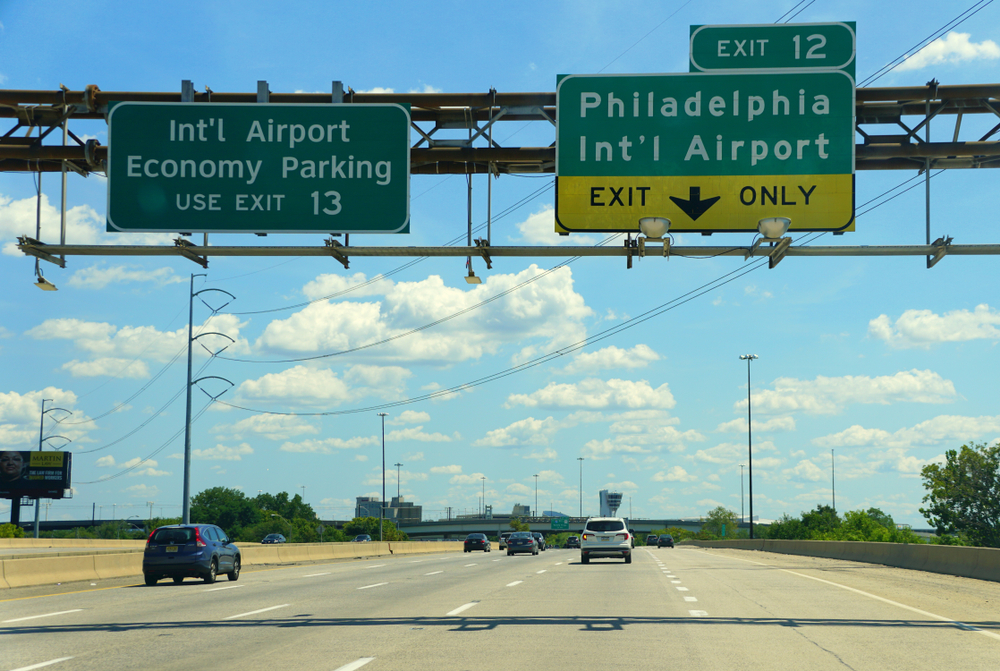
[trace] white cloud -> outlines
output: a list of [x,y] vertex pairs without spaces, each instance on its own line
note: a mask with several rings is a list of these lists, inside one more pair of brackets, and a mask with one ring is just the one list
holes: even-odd
[[534,452],[527,455],[523,455],[523,459],[530,459],[539,461],[541,463],[547,460],[556,461],[558,458],[558,454],[553,448],[548,447],[543,450]]
[[552,409],[573,408],[603,409],[610,408],[673,408],[675,401],[666,383],[654,389],[645,379],[637,382],[618,379],[603,380],[590,378],[575,384],[561,384],[551,383],[546,387],[530,394],[511,394],[504,406],[509,407],[520,405]]
[[[887,405],[897,402],[932,403],[945,403],[953,401],[957,395],[953,383],[932,371],[914,370],[902,371],[894,375],[874,377],[861,376],[828,377],[820,376],[811,381],[792,378],[778,378],[773,384],[774,390],[757,390],[753,392],[753,409],[763,413],[777,413],[800,412],[811,414],[839,414],[848,405],[854,403]],[[742,399],[734,404],[734,409],[745,413],[747,399]]]
[[807,460],[801,460],[795,467],[784,471],[786,475],[794,476],[802,480],[817,481],[825,479],[829,476],[829,471],[825,471],[821,469],[812,462]]
[[938,38],[913,55],[909,55],[896,69],[900,71],[915,70],[944,63],[953,64],[977,60],[995,60],[1000,58],[1000,47],[990,39],[976,44],[970,41],[970,33],[949,32],[944,38]]
[[644,368],[651,362],[656,361],[662,357],[646,344],[638,344],[630,349],[623,349],[613,346],[607,347],[591,353],[580,353],[575,358],[563,371],[569,374],[595,372],[601,370],[624,370]]
[[587,442],[581,451],[582,456],[585,458],[598,460],[605,459],[617,454],[640,454],[650,452],[648,448],[623,440],[603,439],[605,440],[592,440]]
[[[765,421],[753,420],[753,429],[755,432],[792,431],[796,430],[796,425],[793,417],[788,416],[784,416]],[[716,430],[720,432],[747,433],[747,421],[743,418],[738,418],[733,420],[719,424]]]
[[154,499],[159,495],[160,491],[157,486],[151,486],[143,484],[139,484],[124,488],[129,493],[132,498],[143,499],[147,500]]
[[[742,443],[721,443],[713,447],[699,450],[693,455],[693,460],[722,465],[735,466],[746,461],[747,457],[747,445]],[[754,465],[757,466],[761,461],[760,452],[775,452],[776,448],[771,441],[755,441],[753,446],[754,454]]]
[[[120,328],[108,323],[89,322],[72,318],[57,318],[47,320],[27,331],[26,336],[39,340],[72,340],[75,346],[99,358],[111,356],[118,358],[133,357],[143,357],[166,363],[187,346],[188,330],[187,325],[175,331],[162,332],[154,327],[138,326],[125,326]],[[226,339],[211,335],[206,335],[198,340],[211,352],[229,344],[228,353],[249,351],[248,341],[240,338],[239,330],[246,325],[233,315],[221,314],[207,320],[196,330],[201,331],[222,333],[236,341],[233,345]],[[200,348],[196,348],[199,357],[208,355]]]
[[[575,342],[585,336],[584,319],[593,316],[582,297],[573,290],[572,273],[568,267],[546,272],[533,264],[518,274],[493,274],[473,289],[447,287],[439,275],[415,282],[379,282],[382,300],[332,302],[326,301],[315,302],[288,318],[270,322],[257,342],[259,348],[297,353],[342,351],[394,338],[381,347],[364,350],[365,356],[386,360],[449,365],[495,353],[502,345],[538,339],[545,348],[550,349]],[[448,318],[448,327],[413,332],[418,328]],[[495,299],[487,313],[474,310],[481,301]]]
[[320,430],[298,417],[277,415],[254,415],[232,424],[220,424],[213,427],[210,431],[217,436],[224,436],[233,440],[242,440],[245,434],[255,434],[263,436],[271,440],[286,440],[293,437],[305,434],[316,434]]
[[[129,233],[107,233],[105,217],[89,206],[83,205],[67,209],[67,244],[92,245],[124,245],[171,244],[174,235],[169,234]],[[16,246],[16,237],[22,235],[36,237],[36,215],[37,199],[33,196],[16,201],[0,194],[0,240],[3,244],[3,254],[23,258],[23,254]],[[41,200],[41,242],[57,242],[60,237],[60,210],[51,204],[47,195],[43,192]]]
[[150,377],[147,364],[139,359],[99,358],[88,361],[80,361],[75,359],[62,365],[61,369],[68,372],[74,377],[86,377],[109,376],[130,379],[142,379]]
[[379,275],[368,279],[364,273],[356,273],[349,276],[332,274],[321,274],[303,287],[303,293],[309,300],[326,299],[334,299],[349,293],[353,298],[383,294],[387,290],[391,288],[393,283]]
[[453,475],[462,473],[462,466],[458,465],[448,465],[446,466],[436,466],[430,468],[430,472],[434,474],[451,474]]
[[240,397],[257,400],[295,402],[307,404],[328,406],[335,405],[354,398],[345,382],[329,369],[313,368],[302,365],[297,365],[278,373],[267,374],[256,380],[246,380],[238,386],[237,393]]
[[158,286],[185,282],[186,279],[175,274],[173,269],[169,267],[149,269],[136,265],[124,265],[107,267],[105,263],[103,263],[76,271],[69,279],[68,286],[76,288],[93,289],[101,289],[110,284],[121,285],[127,283],[143,282],[154,283]]
[[449,479],[449,483],[454,485],[461,484],[469,485],[470,484],[481,485],[481,481],[485,474],[476,472],[478,473],[467,474],[467,475],[458,474]]
[[541,420],[530,417],[517,421],[504,428],[490,430],[485,437],[473,442],[472,446],[501,447],[528,445],[547,445],[563,425],[552,417]]
[[405,429],[392,431],[386,434],[385,438],[386,442],[418,441],[423,442],[449,442],[460,439],[460,434],[456,433],[451,436],[437,432],[433,433],[424,432],[422,426]]
[[573,233],[567,236],[560,235],[555,232],[555,214],[553,204],[544,204],[541,209],[533,213],[524,221],[517,224],[517,228],[520,233],[520,241],[530,245],[558,245],[562,246],[581,245],[593,246],[601,241],[602,237]]
[[213,448],[203,449],[191,449],[192,458],[203,460],[241,461],[243,455],[249,455],[254,453],[253,447],[246,443],[242,443],[237,446],[229,446],[218,444]]
[[661,471],[653,475],[652,480],[655,482],[692,482],[698,480],[697,475],[689,474],[682,466],[676,465],[665,472]]
[[421,412],[410,410],[406,410],[394,417],[387,417],[386,422],[387,425],[421,424],[430,421],[431,418],[428,412]]
[[868,429],[856,424],[840,432],[811,440],[813,444],[823,447],[867,446],[878,448],[906,448],[914,446],[935,445],[944,442],[967,442],[994,435],[1000,431],[1000,415],[973,417],[950,415],[940,415],[911,427],[903,428],[891,433],[881,429]]
[[893,323],[887,315],[883,314],[869,322],[868,333],[870,337],[884,341],[896,349],[917,348],[929,349],[932,345],[948,342],[962,342],[980,339],[995,341],[1000,340],[1000,311],[993,310],[986,304],[979,304],[973,311],[965,310],[956,310],[939,315],[929,310],[907,310]]
[[382,87],[374,87],[370,89],[359,89],[355,91],[358,93],[374,93],[378,94],[387,93],[394,93],[394,89],[390,88]]
[[371,436],[369,437],[356,437],[348,439],[330,438],[319,440],[306,440],[299,443],[286,442],[280,446],[280,451],[298,453],[318,453],[329,454],[341,449],[356,449],[380,444],[380,437]]
[[409,452],[403,454],[402,458],[405,462],[422,461],[426,460],[423,452]]

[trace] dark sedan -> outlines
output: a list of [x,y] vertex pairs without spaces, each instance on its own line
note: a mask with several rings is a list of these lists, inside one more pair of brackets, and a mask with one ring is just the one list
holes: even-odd
[[481,550],[485,552],[491,552],[491,543],[487,537],[481,533],[472,533],[467,536],[464,542],[464,552],[470,552],[474,550]]
[[580,549],[580,540],[579,536],[572,535],[567,538],[565,546],[567,548],[575,548]]
[[546,551],[546,543],[543,535],[539,532],[531,532],[533,537],[534,537],[538,546],[541,551]]
[[531,532],[515,532],[508,538],[507,545],[507,554],[510,556],[519,553],[529,553],[536,556],[539,552],[538,545]]
[[263,540],[262,538],[261,544],[270,544],[285,543],[286,541],[285,537],[280,534],[268,534]]
[[667,534],[663,534],[658,537],[657,542],[657,547],[667,547],[674,548],[674,541],[671,535]]

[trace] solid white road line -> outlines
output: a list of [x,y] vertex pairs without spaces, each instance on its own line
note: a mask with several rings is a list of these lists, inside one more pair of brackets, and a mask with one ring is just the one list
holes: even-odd
[[327,575],[330,575],[330,572],[323,572],[325,573],[309,574],[302,577],[315,577]]
[[80,609],[72,609],[74,610],[63,611],[19,618],[2,621],[4,623],[10,623],[55,616],[83,611]]
[[283,604],[249,612],[231,616],[224,618],[224,620],[228,620],[257,614],[289,606],[291,604]]
[[475,566],[478,564],[474,563],[469,563],[471,564],[466,564],[465,567],[468,567]]
[[372,565],[364,567],[362,568],[366,569],[370,569],[374,568],[383,567],[385,566],[385,564],[382,564],[378,565]]
[[374,661],[375,657],[364,657],[355,661],[343,666],[337,668],[333,671],[354,671],[373,661]]
[[378,583],[365,586],[357,588],[359,590],[367,589],[371,588],[386,585],[390,583],[384,582],[380,582],[382,583]]
[[[915,613],[941,621],[951,623],[964,630],[971,631],[1000,640],[1000,634],[982,630],[967,624],[929,612],[925,611],[860,590],[837,583],[786,569],[778,569],[780,571],[819,582],[848,591],[879,601],[908,610]],[[771,566],[765,563],[734,557],[730,557],[736,560],[763,566]]]
[[11,671],[30,671],[68,660],[73,659],[73,657],[63,657],[40,663],[28,666],[22,667],[17,668],[19,669],[14,669]]
[[447,613],[446,616],[455,616],[471,608],[479,603],[478,601],[474,601],[463,605]]
[[522,583],[524,581],[517,580],[519,581],[515,581],[506,585],[506,587],[512,587]]
[[210,592],[223,590],[237,588],[245,587],[247,585],[230,585],[226,586],[213,588],[201,591]]
[[699,610],[689,610],[689,614],[693,617],[707,617],[708,615],[707,611]]
[[438,571],[431,572],[423,575],[427,576],[439,574],[444,572],[440,570]]

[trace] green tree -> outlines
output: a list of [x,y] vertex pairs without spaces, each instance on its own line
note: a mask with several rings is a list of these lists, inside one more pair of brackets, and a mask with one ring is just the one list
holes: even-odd
[[[357,535],[362,534],[367,534],[371,536],[373,540],[379,540],[379,518],[375,517],[356,517],[351,521],[344,525],[344,531],[345,535],[352,539]],[[404,533],[398,530],[393,522],[389,520],[384,520],[382,528],[383,530],[383,539],[387,541],[403,541],[408,540],[408,536]]]
[[262,519],[262,515],[256,504],[241,491],[222,487],[214,487],[201,492],[192,498],[190,514],[191,522],[214,524],[222,528],[233,538],[239,538],[243,528],[259,523]]
[[803,538],[818,540],[826,539],[835,537],[836,531],[841,526],[841,521],[835,510],[831,507],[826,505],[818,505],[814,510],[802,513],[802,523],[807,535]]
[[304,502],[301,496],[297,494],[290,498],[288,492],[282,492],[276,495],[265,493],[260,494],[252,500],[259,510],[276,513],[289,520],[303,519],[313,521],[318,519],[311,506]]
[[929,506],[919,510],[939,534],[960,534],[976,546],[1000,547],[1000,442],[992,446],[974,443],[961,446],[960,450],[947,450],[944,464],[933,463],[925,465],[920,472],[927,493],[922,500]]
[[738,537],[738,533],[739,517],[733,512],[722,506],[718,506],[707,514],[702,526],[701,532],[706,536],[714,539],[723,538],[733,538]]
[[509,521],[509,526],[514,532],[521,531],[530,531],[530,525],[524,522],[518,517],[512,517]]
[[761,538],[790,540],[803,539],[808,538],[808,532],[803,525],[801,519],[792,517],[785,512],[780,518],[769,525],[756,525],[754,534]]
[[23,538],[25,534],[23,529],[20,526],[8,523],[0,524],[0,538]]

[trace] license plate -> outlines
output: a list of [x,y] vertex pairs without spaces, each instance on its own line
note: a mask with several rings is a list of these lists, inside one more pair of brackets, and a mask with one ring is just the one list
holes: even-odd
[[168,553],[176,553],[178,550],[178,546],[168,546],[164,550]]
[[610,537],[608,536],[602,536],[600,537],[602,541],[606,541],[610,540]]

